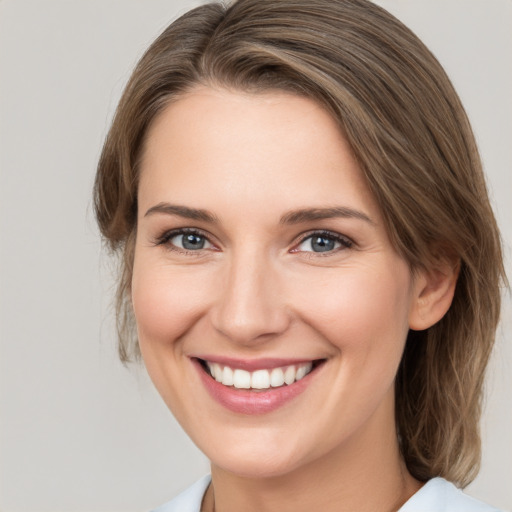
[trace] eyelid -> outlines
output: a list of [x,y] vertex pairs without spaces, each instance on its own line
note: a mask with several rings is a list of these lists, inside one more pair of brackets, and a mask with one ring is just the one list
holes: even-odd
[[[355,242],[350,238],[340,233],[328,230],[322,229],[320,230],[314,230],[302,233],[294,244],[292,250],[289,252],[302,252],[310,254],[315,254],[318,256],[329,256],[335,254],[341,250],[348,249],[355,246]],[[328,238],[340,243],[342,247],[331,251],[327,251],[324,253],[320,252],[316,253],[313,251],[302,251],[297,248],[308,239],[315,236]]]
[[[183,254],[192,254],[197,256],[205,250],[210,251],[219,251],[218,245],[212,241],[212,236],[207,232],[199,228],[191,227],[183,227],[181,228],[175,228],[164,231],[162,234],[154,238],[153,243],[156,246],[165,246],[168,250],[176,251]],[[310,253],[319,256],[327,256],[335,254],[340,251],[346,249],[351,248],[356,245],[352,239],[340,233],[324,229],[310,230],[304,233],[300,234],[294,243],[290,252],[295,252]],[[203,237],[213,246],[212,248],[202,249],[192,251],[181,248],[169,243],[172,238],[179,235],[185,235],[187,234],[194,234]],[[315,236],[328,238],[340,243],[342,247],[324,253],[311,251],[302,251],[297,248],[308,239]]]
[[[153,241],[154,246],[164,246],[169,250],[175,251],[184,254],[189,254],[198,255],[206,250],[218,250],[217,245],[212,240],[211,235],[199,228],[184,227],[182,228],[176,228],[164,231],[161,235],[157,236]],[[204,238],[214,247],[212,248],[200,249],[192,251],[178,247],[170,243],[171,239],[179,235],[185,235],[187,234],[193,234]]]

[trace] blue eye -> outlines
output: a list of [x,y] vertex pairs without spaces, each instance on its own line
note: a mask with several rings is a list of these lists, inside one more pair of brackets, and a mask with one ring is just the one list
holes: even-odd
[[212,247],[211,245],[205,237],[197,233],[179,233],[169,238],[169,242],[176,247],[184,250],[191,251],[199,250]]
[[303,252],[326,253],[337,251],[341,248],[347,248],[352,246],[352,242],[342,236],[332,233],[315,233],[304,238],[298,246],[298,250]]
[[155,245],[166,246],[168,249],[173,250],[189,252],[198,252],[204,249],[210,249],[214,248],[213,244],[209,241],[207,237],[200,232],[189,228],[184,229],[179,229],[166,232],[155,240]]

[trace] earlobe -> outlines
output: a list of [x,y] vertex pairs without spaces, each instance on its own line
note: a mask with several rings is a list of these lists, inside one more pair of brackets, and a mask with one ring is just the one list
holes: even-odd
[[415,276],[413,301],[409,316],[409,328],[413,330],[424,330],[430,327],[439,321],[446,313],[450,307],[454,296],[457,279],[459,274],[460,262],[446,261],[441,265],[434,269],[424,270],[419,271]]

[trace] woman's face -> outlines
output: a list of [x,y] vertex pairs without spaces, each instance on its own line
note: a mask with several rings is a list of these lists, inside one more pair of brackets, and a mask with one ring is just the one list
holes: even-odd
[[150,129],[143,157],[138,198],[138,224],[132,286],[132,295],[142,355],[154,384],[187,433],[216,466],[240,475],[281,475],[334,453],[342,453],[358,442],[373,447],[383,432],[394,432],[393,383],[420,290],[405,261],[397,255],[390,244],[381,215],[345,139],[331,117],[312,100],[284,93],[247,94],[199,87],[166,108]]

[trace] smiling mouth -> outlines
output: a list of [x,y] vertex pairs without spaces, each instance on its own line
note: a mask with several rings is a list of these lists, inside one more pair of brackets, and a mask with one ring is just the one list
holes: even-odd
[[260,369],[252,371],[236,368],[202,359],[197,359],[204,371],[212,378],[219,383],[230,388],[259,391],[289,386],[301,380],[313,371],[326,360],[325,359],[309,361],[301,363],[268,369]]

